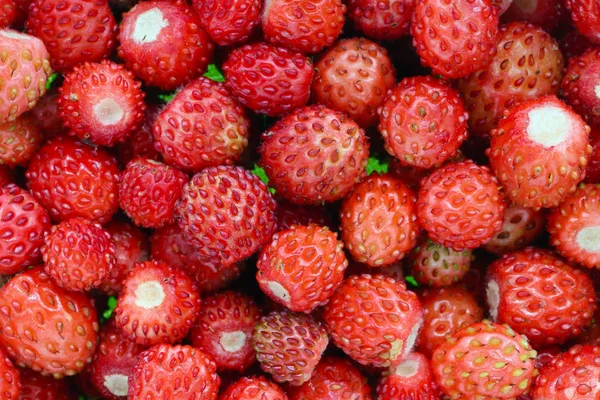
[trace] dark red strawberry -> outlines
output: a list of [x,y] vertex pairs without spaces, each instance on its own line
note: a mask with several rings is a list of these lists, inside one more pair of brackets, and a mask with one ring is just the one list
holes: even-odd
[[348,278],[353,275],[371,274],[375,272],[379,275],[391,278],[397,281],[405,281],[404,268],[404,262],[400,261],[376,270],[372,267],[367,264],[360,263],[355,260],[351,257],[348,257],[349,265],[345,272],[345,277]]
[[0,349],[0,394],[3,400],[19,400],[22,384],[20,374],[18,370],[11,361],[2,349]]
[[409,355],[402,363],[395,367],[384,373],[377,387],[377,400],[410,400],[414,399],[425,400],[438,400],[441,394],[434,379],[429,359],[422,354],[414,352]]
[[600,44],[600,6],[597,2],[588,0],[566,0],[565,2],[566,8],[570,11],[572,20],[574,25],[580,33],[586,37],[590,41],[595,44]]
[[14,177],[13,170],[12,170],[5,166],[0,166],[0,188],[13,182]]
[[592,152],[590,155],[586,169],[585,181],[591,183],[597,184],[600,183],[600,130],[592,128],[590,135],[590,146],[592,146]]
[[231,46],[246,41],[260,21],[260,14],[262,6],[262,2],[258,0],[211,0],[207,1],[199,0],[192,0],[193,7],[199,18],[200,23],[214,42],[220,46]]
[[560,93],[566,104],[583,117],[586,122],[593,126],[600,126],[600,50],[596,49],[592,49],[587,51],[580,56],[569,59],[568,67],[565,71],[561,86]]
[[281,388],[276,384],[261,376],[256,376],[254,377],[243,377],[231,385],[223,392],[219,398],[219,400],[288,400],[287,396]]
[[143,121],[140,127],[129,136],[124,143],[120,143],[116,145],[117,155],[120,165],[124,168],[129,162],[138,157],[158,161],[162,160],[160,153],[156,150],[154,145],[153,128],[155,120],[158,115],[162,110],[160,106],[151,104],[147,106]]
[[11,25],[16,21],[19,14],[19,10],[14,0],[0,0],[0,28],[5,28]]
[[280,231],[289,229],[295,225],[308,225],[313,224],[324,227],[333,227],[333,222],[331,216],[326,208],[322,206],[315,206],[299,205],[288,202],[282,199],[277,199],[277,209],[278,227]]
[[13,121],[0,124],[0,165],[5,165],[9,167],[22,166],[26,166],[30,160],[39,149],[43,138],[40,129],[33,119],[27,115],[22,115]]
[[452,284],[461,280],[469,270],[472,257],[472,251],[467,249],[460,251],[456,251],[434,242],[425,236],[420,241],[419,245],[413,249],[408,258],[411,273],[417,281],[423,284],[436,287],[453,285]]
[[350,0],[348,3],[348,16],[353,22],[355,27],[367,36],[376,40],[395,40],[409,33],[410,21],[415,4],[415,0]]
[[502,15],[502,20],[507,22],[514,21],[524,21],[540,27],[547,32],[552,32],[559,24],[565,16],[564,2],[551,0],[512,0],[509,7]]
[[46,141],[59,135],[66,132],[62,119],[58,113],[58,109],[57,102],[59,94],[57,89],[51,89],[43,96],[39,100],[34,108],[29,113],[35,123],[38,125],[43,137]]
[[559,44],[562,54],[566,60],[576,57],[581,55],[590,49],[593,45],[586,37],[582,35],[576,30],[572,30],[572,31],[566,34],[560,39]]
[[21,379],[21,393],[17,400],[72,400],[69,390],[69,382],[64,379],[55,379],[50,376],[44,376],[28,368],[21,368],[19,372]]

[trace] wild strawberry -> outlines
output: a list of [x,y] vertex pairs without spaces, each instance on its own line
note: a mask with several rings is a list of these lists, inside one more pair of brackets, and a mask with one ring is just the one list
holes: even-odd
[[512,0],[510,6],[502,15],[502,20],[507,22],[514,21],[524,21],[540,27],[547,32],[552,32],[559,24],[565,15],[564,3],[559,1],[547,0],[537,0],[533,1],[525,0]]
[[368,159],[369,143],[364,131],[353,121],[340,112],[331,110],[321,105],[316,105],[298,109],[284,117],[262,135],[262,142],[259,152],[261,156],[260,165],[264,168],[272,186],[276,189],[279,194],[295,204],[316,204],[324,202],[332,202],[343,198],[366,174],[365,170]]
[[[381,268],[376,269],[376,274],[391,278],[397,281],[405,281],[404,269],[404,265],[403,261],[399,261],[390,265]],[[345,277],[347,278],[351,276],[356,275],[370,274],[374,272],[373,268],[367,264],[360,263],[355,260],[350,256],[348,259],[348,267],[345,272]]]
[[546,96],[541,98],[525,101],[512,108],[491,133],[491,146],[488,152],[491,166],[510,199],[521,206],[537,209],[555,207],[571,192],[575,190],[577,184],[584,179],[587,161],[592,150],[588,142],[588,136],[590,129],[580,117],[554,96]]
[[125,60],[125,66],[149,86],[155,86],[163,90],[172,90],[201,75],[206,69],[213,52],[213,45],[204,31],[200,26],[200,22],[191,8],[186,3],[161,0],[153,0],[139,3],[123,15],[119,36],[120,46],[118,50],[119,57]]
[[456,250],[471,249],[477,248],[491,239],[502,227],[505,204],[503,198],[500,193],[498,181],[487,167],[479,166],[468,160],[463,162],[447,164],[434,172],[424,180],[418,196],[417,209],[420,223],[433,241]]
[[378,40],[395,40],[409,33],[410,21],[415,4],[415,0],[386,0],[382,1],[368,0],[350,0],[348,3],[348,17],[353,21],[355,28],[362,32],[368,37]]
[[13,178],[14,178],[12,170],[5,166],[0,166],[0,188],[13,182]]
[[[325,308],[324,318],[335,344],[359,363],[379,367],[389,367],[399,365],[413,347],[422,323],[422,308],[415,294],[407,290],[405,284],[382,276],[361,275],[348,278],[334,294]],[[386,317],[382,318],[383,313]]]
[[246,45],[232,51],[223,66],[227,87],[238,100],[245,106],[256,112],[275,117],[285,114],[299,107],[305,106],[309,99],[310,89],[313,76],[313,66],[309,57],[282,47],[278,47],[265,43],[260,42]]
[[248,144],[249,128],[249,121],[245,111],[222,84],[202,77],[185,86],[156,118],[153,129],[155,144],[156,149],[161,153],[166,163],[188,172],[197,172],[208,167],[214,167],[225,164],[231,164],[238,161]]
[[3,400],[16,400],[20,399],[21,386],[21,380],[19,372],[1,348],[0,351],[0,394]]
[[276,384],[261,376],[256,376],[254,377],[243,377],[231,385],[223,392],[219,398],[219,400],[288,400],[287,396],[281,388]]
[[13,24],[17,19],[19,11],[17,6],[14,0],[0,0],[0,28],[5,28]]
[[279,383],[288,382],[292,385],[299,386],[310,379],[329,341],[325,327],[308,315],[291,313],[287,311],[274,312],[262,317],[254,329],[253,340],[256,355],[262,369],[272,375],[273,379]]
[[581,335],[578,336],[575,340],[576,344],[585,345],[600,346],[600,308],[597,307],[594,316],[593,316],[591,324],[584,329]]
[[262,16],[262,29],[267,40],[273,44],[280,45],[304,53],[316,53],[331,45],[341,33],[344,23],[344,15],[347,7],[339,0],[272,0],[265,4]]
[[61,288],[44,272],[41,266],[21,273],[10,280],[0,291],[0,343],[18,366],[27,367],[46,375],[52,375],[56,378],[61,378],[67,375],[74,375],[83,370],[87,364],[91,362],[96,347],[98,327],[96,311],[91,301],[85,294],[67,291]]
[[51,228],[50,218],[46,210],[26,191],[13,184],[0,187],[0,239],[0,274],[5,275],[14,274],[32,265],[38,264],[42,259],[41,249],[44,243],[44,236]]
[[129,378],[129,391],[128,396],[135,399],[160,398],[171,398],[211,400],[216,400],[221,380],[217,374],[214,362],[200,350],[187,346],[161,344],[150,348],[139,355],[139,360],[134,369],[133,375]]
[[591,279],[580,270],[574,268],[549,252],[530,247],[520,251],[508,254],[491,264],[488,271],[487,300],[491,317],[498,322],[510,324],[513,329],[527,337],[532,345],[537,348],[549,345],[559,345],[581,333],[583,327],[589,325],[596,307],[596,294]]
[[504,110],[508,109],[524,100],[557,93],[561,82],[564,61],[556,41],[548,34],[536,26],[523,22],[516,22],[500,26],[497,47],[497,53],[492,59],[487,67],[458,81],[458,88],[462,94],[466,108],[469,113],[469,127],[472,134],[486,137],[496,125],[503,115]]
[[0,89],[0,124],[9,121],[13,121],[22,114],[35,106],[39,98],[45,94],[47,78],[51,75],[52,71],[50,65],[48,52],[43,42],[39,38],[8,29],[0,29],[0,52],[5,56],[0,59],[0,79],[3,83]]
[[295,226],[288,230],[278,232],[273,237],[271,243],[264,248],[257,262],[258,271],[256,278],[262,290],[272,299],[293,311],[311,313],[316,307],[326,304],[335,291],[342,282],[348,262],[343,251],[343,243],[337,239],[337,234],[324,227],[312,225],[308,226]]
[[134,131],[138,128],[144,118],[145,104],[143,100],[145,95],[141,88],[141,83],[135,80],[132,73],[121,66],[108,60],[104,60],[99,63],[85,63],[77,66],[68,74],[59,90],[60,95],[57,101],[58,105],[58,112],[62,119],[65,127],[69,129],[70,134],[78,137],[83,140],[88,140],[96,144],[111,147],[118,142],[122,142]]
[[460,329],[482,320],[484,316],[484,310],[481,308],[472,292],[460,285],[452,285],[454,286],[427,289],[422,294],[420,298],[421,304],[424,312],[423,327],[421,331],[417,342],[418,350],[428,357],[431,357],[434,349],[440,344],[445,342],[447,336],[451,335]]
[[260,13],[262,6],[262,2],[258,0],[239,0],[235,1],[221,0],[202,1],[200,0],[192,0],[193,7],[199,18],[199,22],[214,42],[220,46],[231,46],[246,41],[260,21]]
[[600,86],[600,67],[597,66],[600,62],[600,50],[590,49],[580,56],[569,59],[569,63],[562,81],[560,93],[566,104],[573,108],[577,113],[583,117],[586,122],[593,126],[600,126],[600,87],[596,95],[596,86]]
[[185,337],[196,319],[200,309],[200,298],[197,287],[193,280],[183,271],[158,261],[148,261],[141,263],[137,263],[124,282],[122,291],[118,298],[117,306],[115,310],[115,323],[124,333],[126,337],[135,342],[146,346],[161,343],[176,343]]
[[341,39],[322,56],[315,66],[315,78],[312,86],[313,96],[316,102],[336,110],[343,112],[365,129],[377,123],[378,119],[377,108],[382,105],[386,97],[386,93],[393,88],[396,82],[396,71],[387,53],[386,49],[371,41],[363,38]]
[[585,36],[590,41],[595,44],[600,44],[600,31],[598,27],[600,24],[600,5],[593,1],[587,0],[566,0],[565,2],[566,8],[570,11],[573,24],[581,34]]
[[467,249],[460,251],[456,251],[452,249],[436,243],[424,236],[418,246],[413,249],[408,258],[411,273],[417,281],[423,284],[436,287],[443,286],[448,286],[462,279],[469,269],[472,256],[471,251]]
[[400,260],[416,245],[420,229],[416,212],[416,196],[401,180],[390,175],[374,175],[370,176],[364,181],[355,186],[354,190],[344,199],[340,211],[340,221],[341,237],[349,252],[358,262],[365,263],[373,267],[380,267],[388,265]]
[[194,176],[191,181],[184,186],[183,193],[177,209],[178,223],[199,254],[213,262],[227,266],[244,260],[269,241],[276,228],[276,203],[266,186],[259,178],[241,167],[222,166],[214,168],[209,168]]
[[9,167],[14,167],[19,165],[26,166],[37,150],[41,147],[42,135],[38,126],[30,116],[22,115],[13,121],[0,124],[0,165],[6,165]]
[[333,222],[330,215],[325,207],[321,206],[315,206],[299,205],[277,199],[277,209],[278,229],[281,231],[290,229],[295,225],[308,225],[313,224],[324,227],[333,227]]
[[590,183],[599,184],[600,182],[600,130],[592,129],[590,136],[590,146],[592,146],[592,152],[590,155],[588,163],[586,170],[585,181]]
[[120,165],[124,168],[129,162],[138,157],[158,161],[162,160],[160,153],[156,150],[154,145],[153,128],[154,123],[157,116],[162,111],[162,107],[152,104],[147,106],[141,126],[135,131],[122,143],[116,145],[117,156]]
[[59,96],[58,90],[52,89],[39,99],[36,105],[29,113],[33,120],[39,127],[40,132],[43,133],[43,137],[46,141],[57,136],[65,131],[62,119],[58,113],[57,101]]
[[402,363],[395,367],[384,373],[377,387],[377,400],[409,400],[413,399],[428,400],[438,400],[440,397],[440,392],[434,380],[430,362],[428,358],[421,354],[415,352],[408,355]]
[[592,48],[593,44],[584,36],[580,34],[577,30],[572,30],[566,34],[560,39],[559,44],[562,55],[567,60],[571,59],[571,58],[580,56],[591,48]]
[[21,379],[21,390],[19,400],[73,400],[69,393],[69,382],[64,379],[55,379],[52,377],[44,376],[28,368],[23,368],[19,370],[19,372]]
[[111,155],[100,148],[94,148],[68,137],[58,137],[45,144],[33,158],[26,173],[27,182],[32,194],[57,222],[76,217],[83,217],[104,223],[109,221],[118,208],[118,197],[117,188],[119,171],[115,160]]
[[255,361],[252,338],[254,328],[261,316],[260,308],[256,305],[252,298],[233,291],[226,291],[202,299],[202,307],[199,316],[190,332],[191,343],[193,347],[200,349],[208,355],[215,361],[218,370],[234,370],[242,372],[251,366]]

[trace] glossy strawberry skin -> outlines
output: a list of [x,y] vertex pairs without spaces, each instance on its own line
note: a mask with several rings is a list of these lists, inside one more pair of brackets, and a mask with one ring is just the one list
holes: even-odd
[[28,368],[19,369],[19,373],[21,377],[21,391],[19,400],[73,400],[69,393],[69,385],[66,379],[55,379],[52,377],[42,375]]
[[254,377],[243,377],[231,385],[223,392],[219,398],[219,400],[288,400],[287,396],[281,388],[276,384],[261,376],[256,376]]
[[472,252],[469,250],[456,251],[438,244],[425,237],[420,242],[418,246],[413,249],[409,256],[408,260],[411,272],[417,281],[423,284],[436,287],[453,285],[452,284],[461,280],[469,270],[472,257]]
[[42,258],[41,249],[44,243],[44,236],[51,228],[50,218],[46,210],[26,191],[13,184],[0,188],[0,244],[0,274],[7,275],[17,273],[29,266],[39,263]]
[[578,31],[594,44],[600,44],[599,34],[600,34],[598,27],[600,23],[600,6],[597,2],[586,0],[566,0],[565,2],[566,8],[570,11],[572,20],[574,25]]
[[224,0],[214,0],[208,1],[192,0],[193,7],[199,18],[200,23],[214,42],[220,46],[232,46],[246,41],[260,21],[260,13],[262,6],[262,2],[255,0],[238,0],[233,2]]
[[7,400],[17,400],[21,398],[20,393],[22,385],[20,375],[18,370],[11,361],[2,349],[0,349],[0,395]]
[[26,115],[22,115],[14,121],[0,124],[0,165],[5,165],[12,168],[16,166],[26,166],[29,161],[40,147],[43,139],[42,134],[34,120],[30,117]]
[[413,352],[397,367],[393,367],[388,371],[384,372],[380,381],[377,387],[377,400],[409,400],[413,399],[428,400],[438,400],[441,395],[433,376],[429,359],[422,354]]
[[560,89],[560,94],[566,104],[583,117],[586,122],[593,126],[600,126],[600,100],[596,94],[595,89],[600,79],[600,69],[598,65],[600,62],[600,50],[594,49],[590,49],[580,56],[569,59],[568,66],[565,72]]
[[35,267],[16,276],[0,290],[0,343],[18,366],[25,366],[46,375],[52,375],[57,378],[78,373],[91,361],[96,347],[98,327],[96,311],[90,299],[84,294],[66,291],[55,284],[51,277],[45,273],[41,267]]
[[350,0],[348,3],[348,17],[353,21],[356,28],[362,32],[368,37],[377,40],[392,40],[397,39],[409,33],[410,21],[415,4],[415,0],[387,0],[383,1],[367,0]]
[[14,0],[2,0],[0,3],[0,28],[5,28],[9,26],[15,22],[18,16],[19,10]]

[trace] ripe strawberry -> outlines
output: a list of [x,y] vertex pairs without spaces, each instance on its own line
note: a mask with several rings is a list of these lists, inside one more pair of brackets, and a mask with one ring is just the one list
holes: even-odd
[[124,14],[120,29],[119,37],[120,46],[118,50],[119,57],[125,60],[125,66],[149,86],[155,86],[163,90],[172,90],[201,75],[206,69],[213,52],[213,46],[204,30],[200,26],[200,21],[191,8],[186,3],[161,0],[154,0],[141,2]]
[[58,137],[47,142],[33,158],[26,173],[27,182],[32,194],[57,222],[76,217],[83,217],[104,223],[109,221],[118,208],[118,199],[117,188],[119,171],[115,160],[111,155],[100,148],[91,147],[70,137]]
[[597,346],[600,345],[600,308],[597,307],[593,317],[591,323],[588,327],[584,328],[582,334],[578,336],[575,340],[576,344]]
[[358,262],[365,263],[373,267],[380,267],[389,265],[400,260],[416,245],[420,229],[416,212],[416,196],[401,180],[390,175],[381,175],[373,174],[364,181],[355,186],[354,190],[344,199],[340,211],[340,221],[341,237],[349,252]]
[[343,243],[337,238],[337,234],[324,227],[311,225],[309,226],[295,226],[288,230],[280,231],[273,236],[271,243],[263,249],[257,262],[258,271],[256,277],[261,289],[273,300],[285,306],[292,311],[310,313],[317,307],[326,304],[337,288],[341,285],[348,262],[343,251]]
[[384,373],[377,387],[377,400],[409,400],[413,399],[428,400],[438,400],[440,397],[440,392],[434,380],[430,362],[428,358],[421,354],[415,352],[408,355],[402,363],[395,367]]
[[564,73],[564,77],[562,81],[560,93],[566,104],[583,117],[586,122],[593,126],[600,126],[600,118],[600,87],[596,95],[596,86],[600,85],[600,67],[597,66],[600,62],[600,50],[590,49],[580,56],[569,59],[568,67]]
[[566,8],[570,11],[573,24],[581,34],[585,36],[590,41],[595,44],[600,44],[600,32],[599,28],[600,24],[600,5],[594,1],[586,0],[566,0],[565,2]]
[[0,239],[0,275],[6,275],[15,274],[31,265],[36,265],[41,261],[42,257],[41,249],[44,243],[44,236],[51,228],[50,218],[46,210],[26,191],[13,184],[9,184],[0,188]]
[[423,327],[419,335],[417,343],[419,352],[430,358],[435,348],[440,344],[445,342],[447,336],[451,335],[460,329],[482,320],[484,316],[484,310],[481,308],[472,292],[460,285],[452,285],[454,286],[426,289],[420,297],[421,304],[424,312]]
[[19,11],[17,6],[14,0],[0,0],[0,28],[5,28],[13,24],[17,19]]
[[52,71],[50,66],[49,55],[44,43],[39,38],[8,29],[0,29],[0,52],[4,55],[0,59],[0,79],[2,83],[0,91],[0,124],[9,121],[13,121],[22,114],[35,106],[39,98],[45,94],[47,78],[51,75]]
[[223,66],[227,87],[238,100],[245,106],[256,112],[274,117],[283,115],[299,107],[305,106],[309,99],[310,89],[313,76],[313,66],[309,57],[282,47],[278,47],[265,43],[259,42],[246,45],[232,51]]
[[225,164],[231,164],[238,161],[248,144],[249,128],[249,121],[245,111],[224,86],[207,78],[201,77],[184,87],[157,117],[153,128],[153,132],[156,148],[162,155],[166,163],[188,172],[197,172],[208,167],[214,167]]
[[315,101],[330,108],[343,112],[365,129],[377,123],[378,119],[377,108],[383,104],[387,92],[394,87],[396,80],[396,72],[386,49],[371,41],[363,38],[341,39],[324,54],[316,64],[316,72],[312,87]]
[[252,298],[233,291],[226,291],[203,299],[200,314],[190,332],[190,339],[193,347],[200,349],[214,360],[218,370],[233,370],[242,372],[250,367],[255,361],[252,338],[254,328],[261,316],[261,311]]
[[0,350],[0,394],[3,400],[17,400],[21,398],[20,395],[22,385],[19,371],[14,365],[1,348]]
[[253,337],[254,349],[262,370],[271,374],[274,380],[280,383],[287,382],[294,386],[298,386],[309,380],[312,374],[329,342],[327,332],[324,326],[309,315],[292,313],[287,311],[274,312],[262,317],[255,327]]
[[547,32],[552,32],[559,24],[565,16],[565,12],[564,3],[560,1],[548,0],[537,0],[533,1],[527,0],[512,0],[510,6],[502,16],[502,20],[507,22],[514,21],[524,21],[540,27]]
[[15,120],[0,125],[0,165],[5,165],[9,167],[14,167],[19,165],[26,166],[35,153],[40,148],[42,140],[42,134],[38,126],[32,118],[26,115],[22,115]]
[[127,338],[145,346],[161,343],[176,343],[185,337],[196,319],[200,310],[200,297],[197,286],[191,278],[183,271],[158,261],[147,261],[142,263],[137,263],[124,282],[122,291],[118,298],[117,306],[115,310],[115,322]]
[[557,206],[576,186],[584,178],[587,161],[592,150],[588,142],[588,136],[590,129],[580,117],[554,96],[546,96],[541,98],[525,101],[512,108],[491,133],[491,146],[488,152],[491,166],[510,199],[521,206],[537,209]]
[[382,1],[368,0],[350,0],[348,3],[348,17],[353,21],[355,28],[362,32],[368,37],[378,40],[395,40],[409,33],[410,21],[415,4],[414,0],[386,0]]
[[43,137],[46,141],[57,136],[65,131],[62,119],[58,113],[57,101],[59,96],[58,90],[52,89],[39,99],[36,105],[29,113],[33,120],[38,126],[41,133],[43,133]]
[[258,0],[239,0],[235,1],[221,0],[212,0],[208,1],[198,0],[192,0],[192,4],[201,25],[206,31],[213,41],[220,46],[231,46],[246,41],[260,21],[260,13],[262,6],[262,2]]
[[[376,274],[391,278],[397,281],[405,281],[404,268],[404,263],[400,261],[376,270]],[[349,264],[345,272],[345,277],[347,278],[351,276],[356,275],[370,274],[374,272],[373,268],[367,264],[360,263],[353,259],[354,258],[348,257]]]
[[436,243],[424,236],[418,246],[413,249],[408,258],[411,273],[417,281],[423,284],[436,287],[443,286],[448,286],[462,279],[469,270],[472,254],[471,250],[466,249],[461,251],[456,251],[452,249]]
[[215,363],[200,350],[187,346],[159,344],[141,353],[139,359],[129,380],[129,398],[138,399],[163,398],[161,399],[173,398],[207,400],[216,400],[221,379],[217,376]]
[[600,183],[600,130],[592,128],[590,135],[590,146],[592,146],[592,152],[590,155],[588,163],[586,170],[585,181],[591,183]]
[[593,45],[586,37],[582,35],[576,30],[572,30],[561,38],[559,42],[560,49],[565,59],[567,60],[581,55],[590,49]]
[[58,379],[68,375],[73,375],[83,370],[86,365],[91,362],[96,346],[98,328],[97,315],[92,302],[85,294],[67,291],[61,288],[44,272],[41,266],[21,273],[10,280],[0,291],[0,344],[18,366],[27,367],[46,375],[52,375]]
[[0,188],[13,182],[14,175],[12,170],[5,166],[0,166]]
[[332,202],[342,198],[366,175],[365,168],[368,160],[369,144],[364,131],[353,121],[340,112],[331,110],[321,105],[315,105],[298,109],[284,117],[262,135],[262,144],[259,150],[261,156],[260,165],[264,168],[271,184],[281,196],[294,203],[303,204],[318,204],[324,202]]
[[316,367],[310,379],[300,386],[290,386],[286,389],[290,400],[303,400],[307,399],[318,400],[350,399],[355,400],[372,400],[372,389],[369,385],[367,379],[348,359],[330,356],[322,357],[322,359]]
[[23,368],[19,370],[19,372],[21,379],[21,390],[19,400],[72,400],[72,398],[69,394],[69,383],[63,379],[54,379],[53,377],[43,376],[36,372],[28,368]]
[[223,392],[219,398],[219,400],[288,400],[288,397],[278,385],[261,376],[257,376],[253,377],[243,377],[231,385]]
[[117,156],[120,165],[124,168],[129,162],[138,157],[158,161],[162,160],[160,153],[156,150],[154,145],[153,128],[156,117],[162,111],[162,107],[152,104],[147,106],[141,126],[135,131],[122,143],[116,145]]
[[273,44],[280,45],[304,53],[316,53],[331,45],[341,33],[344,23],[344,15],[347,7],[339,0],[272,0],[265,4],[262,16],[262,28],[265,39]]
[[596,308],[596,294],[591,279],[582,271],[574,268],[549,252],[530,247],[523,250],[508,254],[491,264],[488,271],[487,300],[491,317],[501,323],[506,323],[519,333],[526,335],[532,345],[537,348],[549,345],[559,345],[580,334],[583,327],[589,325]]
[[496,54],[487,67],[458,81],[458,88],[462,94],[466,108],[469,113],[469,127],[472,134],[486,137],[501,118],[504,111],[525,100],[551,94],[556,94],[559,88],[564,61],[556,41],[548,34],[536,26],[523,22],[515,22],[500,26]]
[[144,117],[145,105],[143,100],[145,95],[141,88],[141,83],[135,80],[133,74],[120,65],[104,59],[101,63],[85,63],[77,66],[66,76],[63,84],[59,89],[58,112],[70,134],[78,137],[83,140],[88,140],[95,144],[111,147],[118,142],[122,142],[134,131],[139,127]]
[[313,224],[324,227],[333,227],[333,222],[331,216],[326,208],[322,206],[315,206],[299,205],[288,202],[282,199],[277,201],[277,209],[278,229],[281,231],[290,229],[295,225],[308,225]]
[[417,209],[420,223],[433,241],[456,250],[471,249],[477,248],[491,239],[502,227],[505,204],[499,189],[498,181],[487,167],[479,166],[468,160],[463,162],[447,164],[434,172],[424,180],[418,196]]
[[335,293],[325,308],[324,318],[335,344],[359,363],[379,367],[389,367],[399,365],[412,349],[422,324],[423,314],[421,306],[415,294],[407,290],[404,283],[379,275],[373,276],[367,274],[348,278]]
[[259,178],[241,167],[221,166],[206,169],[193,177],[191,181],[184,186],[183,193],[176,211],[179,225],[192,245],[202,257],[208,258],[211,262],[228,266],[244,260],[269,241],[273,233],[277,230],[276,212],[276,203],[266,186]]

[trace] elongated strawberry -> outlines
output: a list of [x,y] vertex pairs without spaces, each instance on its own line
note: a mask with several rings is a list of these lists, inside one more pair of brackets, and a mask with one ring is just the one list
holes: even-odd
[[390,369],[384,373],[377,387],[377,400],[409,400],[413,399],[430,400],[438,400],[440,397],[440,392],[434,379],[429,359],[420,353],[413,352],[399,365]]
[[574,25],[580,33],[586,37],[590,41],[595,44],[600,44],[600,29],[598,28],[600,23],[600,5],[594,1],[586,0],[566,0],[565,2],[566,8],[570,11],[572,20]]
[[44,376],[28,368],[21,368],[19,372],[21,379],[21,390],[19,400],[72,400],[69,390],[69,382],[64,379],[55,379],[50,376]]
[[524,21],[540,27],[547,32],[552,32],[559,24],[565,15],[566,10],[563,2],[550,0],[512,0],[509,7],[502,15],[502,20],[507,22],[514,21]]
[[0,165],[6,165],[10,167],[14,167],[19,165],[26,166],[35,153],[40,147],[43,139],[42,134],[39,128],[32,118],[26,115],[22,115],[14,121],[0,124]]
[[225,0],[212,0],[208,1],[192,0],[193,7],[199,18],[200,23],[214,42],[220,46],[231,46],[243,42],[248,38],[260,21],[260,13],[262,6],[262,2],[255,0],[238,0],[233,2]]
[[276,384],[261,376],[257,376],[253,377],[243,377],[231,385],[220,395],[219,400],[288,400],[288,398],[284,391]]
[[0,394],[3,400],[19,400],[22,384],[19,372],[8,357],[3,350],[0,349]]
[[410,21],[415,4],[415,0],[350,0],[348,3],[348,17],[354,22],[354,26],[368,37],[378,40],[392,40],[397,39],[409,33]]
[[420,242],[418,246],[413,249],[408,258],[409,263],[412,274],[418,282],[431,286],[448,286],[462,279],[469,270],[472,256],[472,252],[467,249],[460,251],[456,251],[450,248],[445,247],[432,241],[425,236]]
[[[593,126],[600,126],[600,98],[596,92],[596,87],[600,85],[600,67],[597,66],[600,62],[600,50],[590,49],[580,56],[569,59],[568,67],[565,71],[560,90],[560,94],[566,103],[582,116],[586,122]],[[600,95],[600,87],[598,91]]]

